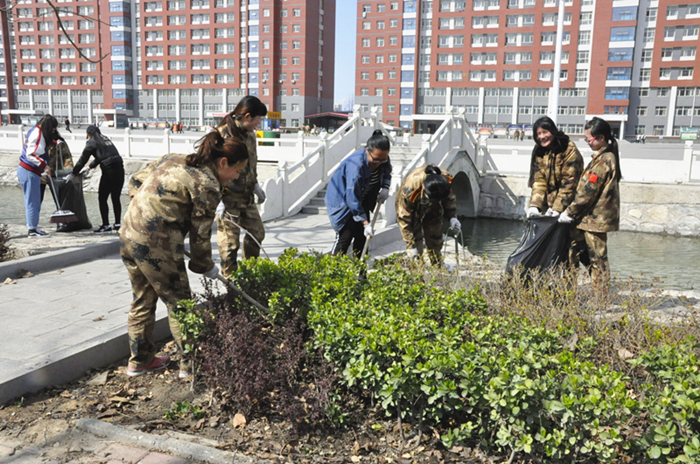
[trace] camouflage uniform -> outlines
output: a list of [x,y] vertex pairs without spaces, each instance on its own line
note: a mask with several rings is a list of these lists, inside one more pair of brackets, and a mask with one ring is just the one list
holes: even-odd
[[[238,224],[248,232],[243,239],[242,259],[247,259],[260,256],[260,246],[252,239],[255,238],[261,244],[265,236],[265,229],[254,198],[253,191],[257,181],[257,139],[254,132],[248,132],[244,141],[248,150],[248,162],[245,170],[241,172],[240,177],[227,183],[223,191],[223,201],[227,212],[234,217],[235,225],[225,217],[223,221],[217,218],[217,240],[222,272],[226,277],[237,270],[237,256],[240,245],[240,237],[241,229]],[[218,129],[225,139],[231,135],[225,126]]]
[[[186,166],[185,161],[186,155],[171,154],[159,159],[151,174],[146,177],[137,195],[132,199],[120,228],[121,256],[132,284],[133,298],[128,320],[128,329],[131,354],[128,366],[136,368],[148,366],[154,359],[156,350],[152,337],[155,320],[156,303],[159,296],[165,303],[168,310],[170,327],[173,337],[179,348],[183,349],[179,324],[170,316],[180,300],[191,298],[190,289],[184,258],[185,236],[189,234],[189,240],[192,257],[189,263],[190,270],[196,273],[204,273],[213,267],[211,247],[211,233],[215,210],[221,196],[216,167],[212,165],[197,168]],[[181,368],[188,369],[187,363],[182,363]],[[139,178],[145,177],[140,173]]]
[[546,152],[543,157],[536,157],[537,167],[535,172],[529,206],[538,208],[544,214],[550,207],[561,214],[574,199],[575,190],[583,169],[583,159],[574,143],[570,141],[565,151],[561,153]]
[[128,193],[130,200],[134,198],[139,189],[146,179],[160,162],[165,158],[172,155],[166,155],[150,163],[145,167],[141,170],[137,172],[132,175],[129,181],[128,188]]
[[[396,206],[397,221],[403,237],[409,249],[417,248],[419,255],[423,254],[423,238],[429,251],[429,257],[433,265],[442,263],[441,249],[443,244],[442,223],[442,217],[451,218],[456,216],[456,197],[452,190],[443,201],[430,201],[424,193],[423,184],[427,176],[425,172],[426,166],[421,166],[410,172],[404,180],[397,193]],[[448,171],[440,169],[442,174],[451,182],[452,178]]]
[[[618,166],[613,153],[609,152],[607,146],[594,153],[579,182],[574,201],[566,209],[567,214],[574,218],[577,228],[572,246],[571,261],[573,265],[578,265],[579,261],[587,265],[594,284],[601,285],[608,283],[610,275],[607,252],[607,232],[619,230],[620,210],[619,181],[617,180]],[[587,256],[581,254],[588,248]]]

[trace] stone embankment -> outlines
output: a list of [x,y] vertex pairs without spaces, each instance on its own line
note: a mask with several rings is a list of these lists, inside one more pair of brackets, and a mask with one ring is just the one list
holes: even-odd
[[[621,230],[673,235],[700,237],[700,184],[629,183],[622,181],[621,186]],[[481,191],[479,205],[479,216],[485,217],[514,219],[523,218],[529,199],[530,193],[525,176],[507,175],[488,175],[481,178]]]

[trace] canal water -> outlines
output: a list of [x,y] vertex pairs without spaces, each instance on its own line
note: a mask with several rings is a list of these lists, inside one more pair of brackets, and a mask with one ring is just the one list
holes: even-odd
[[[662,281],[659,287],[681,290],[700,289],[700,238],[675,237],[631,232],[616,232],[608,234],[610,266],[613,276],[620,278],[635,277],[647,282],[656,277]],[[504,268],[507,259],[517,246],[525,227],[525,221],[480,218],[478,219],[465,219],[462,223],[465,241],[470,252],[479,256],[485,256]],[[0,223],[23,224],[25,220],[22,193],[21,189],[0,185]],[[85,200],[88,214],[94,227],[99,226],[101,222],[98,205],[97,194],[85,192]],[[40,224],[46,227],[55,208],[50,197],[44,199],[42,207]],[[124,212],[128,203],[128,196],[122,196],[122,207]],[[113,220],[111,204],[110,205],[110,221]]]

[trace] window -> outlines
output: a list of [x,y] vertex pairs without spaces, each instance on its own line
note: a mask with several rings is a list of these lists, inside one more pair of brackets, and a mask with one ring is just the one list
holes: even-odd
[[636,115],[639,116],[647,116],[648,112],[648,108],[645,106],[638,106],[636,110]]
[[605,100],[622,100],[629,99],[629,88],[625,87],[606,87],[605,96]]
[[634,41],[635,27],[613,27],[611,29],[610,42],[619,41]]
[[655,38],[655,29],[653,28],[645,28],[643,38],[644,43],[653,43]]
[[580,31],[579,33],[578,44],[581,45],[587,45],[591,43],[591,32],[589,31]]
[[[608,61],[631,61],[633,58],[633,48],[610,48],[609,52]],[[651,52],[653,50],[643,50],[643,53],[647,51]]]
[[637,6],[628,6],[624,7],[612,7],[612,21],[625,21],[636,20],[637,12]]
[[630,67],[612,67],[607,69],[607,80],[630,80],[631,76],[632,68]]
[[639,75],[639,79],[642,81],[649,81],[651,78],[651,69],[640,69]]
[[657,18],[657,14],[658,12],[657,8],[648,8],[646,12],[645,19],[647,23],[650,22],[655,22]]
[[296,17],[300,17],[301,15],[301,9],[297,8],[295,8],[291,11],[293,11],[293,16]]
[[665,106],[656,106],[655,109],[655,116],[666,116],[667,114],[667,107]]

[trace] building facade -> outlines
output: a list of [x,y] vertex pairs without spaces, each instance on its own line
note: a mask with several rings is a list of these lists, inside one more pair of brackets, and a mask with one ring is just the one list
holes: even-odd
[[305,115],[333,109],[333,69],[335,38],[335,0],[157,0],[153,1],[109,0],[58,1],[58,17],[47,3],[36,0],[20,0],[9,12],[1,11],[0,20],[4,80],[0,82],[0,107],[4,121],[35,118],[45,113],[77,123],[94,123],[106,118],[144,118],[194,125],[209,125],[234,107],[243,95],[256,95],[273,111],[281,112],[281,126],[301,126]]
[[586,121],[596,115],[611,122],[615,131],[629,138],[641,134],[666,137],[679,135],[683,127],[700,127],[700,57],[697,52],[700,23],[700,0],[564,0],[559,99],[552,98],[560,0],[358,0],[356,102],[366,108],[381,106],[385,123],[423,132],[440,124],[434,116],[464,111],[469,122],[477,126],[503,127],[529,125],[543,115],[553,116],[562,130],[572,134],[581,134]]

